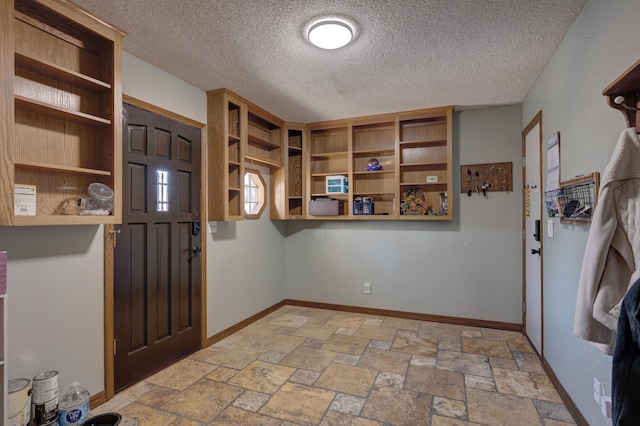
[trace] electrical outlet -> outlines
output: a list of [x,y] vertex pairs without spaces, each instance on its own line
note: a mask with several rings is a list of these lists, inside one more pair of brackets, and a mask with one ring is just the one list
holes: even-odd
[[599,382],[597,378],[594,378],[593,387],[593,397],[594,399],[597,403],[599,405],[601,404],[602,388],[602,384]]
[[365,282],[364,285],[364,294],[371,294],[372,292],[372,286],[370,282]]

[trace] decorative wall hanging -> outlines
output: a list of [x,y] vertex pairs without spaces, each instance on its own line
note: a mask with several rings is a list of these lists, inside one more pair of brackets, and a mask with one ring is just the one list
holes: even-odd
[[433,208],[425,200],[424,194],[420,188],[416,186],[411,186],[405,193],[402,200],[401,207],[401,215],[425,215]]

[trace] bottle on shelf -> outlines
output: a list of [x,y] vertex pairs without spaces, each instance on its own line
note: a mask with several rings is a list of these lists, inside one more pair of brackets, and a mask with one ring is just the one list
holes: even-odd
[[60,426],[64,426],[79,425],[89,418],[90,405],[90,393],[85,389],[81,387],[79,382],[72,382],[69,389],[62,398],[59,403],[58,420]]

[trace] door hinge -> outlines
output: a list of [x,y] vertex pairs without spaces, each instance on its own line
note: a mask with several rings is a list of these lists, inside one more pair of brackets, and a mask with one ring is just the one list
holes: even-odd
[[523,315],[524,314],[526,314],[526,301],[523,301],[522,306]]
[[121,231],[122,230],[111,229],[113,230],[109,230],[109,232],[111,235],[113,239],[113,247],[116,248],[117,244],[117,236]]
[[117,342],[115,338],[113,341],[113,355],[116,356],[117,352]]

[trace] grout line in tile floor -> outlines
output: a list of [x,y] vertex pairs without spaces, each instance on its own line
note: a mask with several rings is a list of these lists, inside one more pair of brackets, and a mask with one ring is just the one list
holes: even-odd
[[129,425],[151,426],[254,425],[353,425],[357,426],[398,425],[460,426],[465,425],[530,425],[559,426],[575,423],[543,369],[539,358],[524,335],[515,332],[294,306],[284,306],[216,344],[197,352],[118,394],[111,400],[92,411],[92,415],[108,412],[119,412]]

